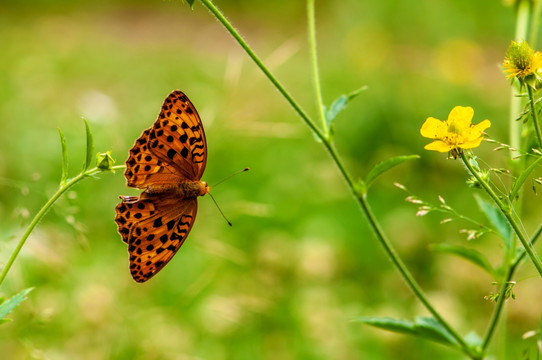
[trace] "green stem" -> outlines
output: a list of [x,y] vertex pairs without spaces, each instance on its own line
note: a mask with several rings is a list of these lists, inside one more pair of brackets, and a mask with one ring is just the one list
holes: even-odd
[[[510,146],[521,151],[521,130],[522,124],[520,121],[516,121],[517,115],[521,112],[522,104],[522,98],[518,96],[518,91],[515,86],[511,86],[510,99],[509,127],[510,131]],[[530,6],[529,1],[520,1],[517,10],[515,34],[515,40],[518,41],[525,40],[527,36],[530,13]],[[518,163],[523,163],[523,159],[512,159],[515,157],[511,152],[510,156],[512,162],[517,164],[516,166],[520,167],[524,166]],[[522,172],[520,168],[518,172]]]
[[408,269],[381,228],[368,203],[365,193],[361,194],[356,189],[354,181],[346,169],[333,145],[328,141],[324,141],[323,143],[346,181],[353,195],[358,202],[375,235],[391,261],[416,297],[433,316],[450,334],[458,343],[464,353],[473,359],[479,359],[480,355],[476,353],[465,343],[463,339],[448,323],[438,312],[432,305],[418,283]]
[[463,352],[473,359],[480,359],[480,355],[468,346],[462,338],[440,315],[431,304],[412,275],[410,273],[389,241],[385,236],[376,219],[372,213],[365,197],[356,190],[356,187],[353,179],[346,169],[333,145],[326,136],[314,123],[262,62],[247,44],[241,36],[216,7],[212,3],[210,0],[200,0],[205,7],[223,24],[226,29],[234,38],[275,86],[291,105],[301,118],[310,128],[313,132],[322,142],[347,183],[350,190],[358,202],[364,214],[367,218],[377,238],[383,247],[393,263],[415,295],[426,308],[435,318],[450,334],[457,341]]
[[316,40],[315,17],[315,11],[314,0],[308,0],[307,3],[308,23],[309,43],[310,54],[312,66],[312,70],[313,86],[318,109],[318,113],[321,121],[321,125],[324,132],[325,137],[329,138],[329,131],[326,120],[326,116],[325,116],[320,83],[319,71],[317,59]]
[[532,8],[531,24],[529,32],[530,32],[529,40],[529,44],[530,44],[532,48],[536,48],[536,46],[538,30],[539,19],[542,8],[542,1],[538,0],[535,0],[533,10]]
[[528,85],[527,86],[528,93],[529,97],[529,101],[531,110],[531,113],[539,145],[539,147],[542,147],[542,134],[541,132],[537,114],[535,107],[534,95],[533,92],[532,88]]
[[525,250],[531,259],[540,275],[542,276],[542,263],[536,253],[530,242],[528,242],[521,230],[517,222],[511,214],[511,210],[510,207],[505,205],[493,190],[472,166],[466,157],[462,152],[461,157],[465,165],[469,171],[478,181],[499,208],[502,214],[506,217],[514,232],[521,242]]
[[[540,224],[538,228],[535,232],[530,242],[531,245],[534,245],[535,243],[539,238],[542,233],[542,224]],[[512,267],[513,268],[515,269],[526,255],[526,251],[522,250],[521,252],[514,261]]]
[[321,140],[325,140],[326,138],[322,132],[313,122],[307,114],[293,98],[279,81],[263,63],[242,37],[220,11],[214,5],[210,0],[200,0],[202,3],[216,18],[223,25],[260,69],[275,86],[277,89],[294,109],[309,127]]
[[[37,225],[52,206],[68,189],[86,177],[94,175],[104,171],[97,168],[93,168],[81,173],[68,181],[58,189],[39,211],[32,220],[10,257],[8,261],[0,274],[0,286],[1,286],[21,250],[29,236]],[[111,170],[117,170],[124,169],[125,165],[119,165],[111,167]]]
[[506,300],[506,292],[508,288],[510,282],[515,271],[515,267],[509,267],[506,275],[504,278],[499,290],[499,293],[496,305],[491,317],[482,345],[482,350],[484,354],[487,349],[494,334],[501,316],[502,311]]
[[[482,346],[483,352],[485,352],[488,346],[495,331],[503,309],[506,298],[505,297],[506,291],[511,280],[514,274],[525,255],[527,251],[523,250],[514,260],[512,264],[509,268],[505,277],[504,278],[499,291],[499,297],[495,308],[490,321]],[[542,224],[540,224],[538,228],[535,232],[531,238],[530,244],[533,245],[538,239],[542,233]]]

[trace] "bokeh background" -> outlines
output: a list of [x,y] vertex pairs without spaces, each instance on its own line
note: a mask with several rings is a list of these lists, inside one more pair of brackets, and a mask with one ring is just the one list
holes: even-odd
[[[204,180],[212,184],[247,165],[252,170],[213,189],[214,196],[234,226],[229,228],[208,196],[200,199],[198,219],[187,242],[168,266],[147,284],[135,284],[129,275],[127,251],[113,220],[118,194],[135,195],[137,191],[127,188],[121,171],[81,182],[55,205],[30,238],[0,291],[6,297],[32,285],[36,289],[10,316],[13,321],[0,327],[0,358],[9,359],[458,359],[460,354],[440,345],[379,330],[351,321],[359,316],[390,316],[409,319],[426,314],[385,257],[330,158],[281,97],[214,18],[198,2],[193,10],[177,1],[111,1],[23,0],[0,2],[0,262],[5,263],[29,221],[57,187],[60,176],[60,147],[57,128],[61,128],[67,138],[71,177],[81,169],[85,149],[83,116],[89,120],[97,151],[112,150],[118,165],[123,163],[136,137],[154,122],[164,97],[175,88],[186,92],[200,112],[207,134],[209,157]],[[392,185],[395,180],[435,204],[441,194],[452,207],[482,221],[460,163],[424,150],[419,128],[428,115],[443,119],[455,104],[475,107],[475,123],[489,117],[491,137],[507,141],[509,86],[499,67],[515,29],[514,9],[494,0],[467,1],[368,1],[317,1],[318,49],[325,103],[366,84],[368,88],[335,121],[336,144],[352,174],[360,178],[377,162],[394,155],[421,154],[421,159],[403,165],[380,178],[369,198],[389,236],[438,309],[463,335],[473,330],[482,335],[493,306],[483,297],[496,289],[486,274],[462,260],[429,251],[432,243],[448,242],[467,245],[485,252],[496,265],[501,257],[499,239],[489,236],[468,242],[459,230],[469,226],[458,221],[440,225],[441,215],[415,216],[416,207],[404,201],[406,194]],[[307,46],[305,1],[232,1],[216,0],[218,5],[307,111],[315,114]],[[540,292],[530,265],[518,273],[517,300],[508,302],[507,319],[492,350],[503,358],[517,358],[530,344],[521,340],[521,333],[538,327]],[[494,153],[488,143],[476,151],[493,167],[505,166],[505,153]],[[527,230],[532,230],[540,219],[535,202],[526,204]]]

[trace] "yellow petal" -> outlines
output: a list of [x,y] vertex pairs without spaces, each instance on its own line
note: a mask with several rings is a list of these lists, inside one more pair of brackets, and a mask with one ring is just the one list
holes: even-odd
[[483,139],[483,137],[480,137],[470,141],[467,141],[457,146],[461,147],[459,148],[468,149],[475,148],[479,146]]
[[444,122],[432,117],[428,117],[422,126],[420,130],[421,136],[432,139],[438,139],[445,136],[447,128],[446,124]]
[[490,121],[486,119],[473,127],[473,131],[479,131],[480,133],[482,132],[491,126],[491,125]]
[[454,146],[447,144],[442,141],[438,140],[428,144],[423,149],[437,151],[442,153],[446,153],[454,148]]
[[491,125],[490,121],[486,119],[480,123],[472,127],[466,135],[466,141],[464,142],[468,142],[476,140],[480,137],[482,136],[482,132],[486,129],[490,127]]
[[448,120],[447,122],[449,126],[452,123],[454,123],[456,128],[460,131],[470,126],[473,117],[474,111],[472,107],[455,106],[451,111],[448,116]]

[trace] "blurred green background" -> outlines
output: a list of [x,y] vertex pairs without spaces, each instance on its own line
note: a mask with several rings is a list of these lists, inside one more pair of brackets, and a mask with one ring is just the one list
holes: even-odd
[[[0,358],[14,359],[458,359],[461,355],[440,345],[378,330],[350,321],[358,316],[390,316],[409,319],[426,314],[392,267],[375,240],[332,161],[287,104],[217,22],[198,2],[193,10],[177,1],[107,1],[25,0],[0,3],[0,262],[5,263],[30,219],[56,189],[60,176],[60,149],[57,128],[61,128],[67,139],[72,177],[81,169],[84,155],[84,117],[89,120],[98,152],[112,149],[118,165],[123,163],[136,137],[154,122],[164,97],[175,88],[187,93],[203,119],[210,151],[204,180],[212,184],[247,165],[252,170],[213,189],[214,196],[235,226],[229,228],[208,196],[200,199],[198,218],[187,242],[170,264],[148,283],[136,284],[129,275],[127,250],[116,231],[113,212],[119,196],[139,193],[126,187],[122,172],[84,181],[63,197],[31,236],[0,292],[6,297],[32,285],[36,289],[10,316],[14,321],[0,327]],[[507,142],[509,85],[498,67],[515,30],[514,9],[494,0],[474,1],[388,1],[317,1],[318,44],[324,102],[365,85],[370,86],[335,120],[336,143],[353,175],[361,177],[377,162],[394,155],[420,154],[422,158],[389,172],[376,185],[368,198],[389,236],[438,309],[463,335],[473,330],[483,335],[493,305],[482,298],[496,289],[486,274],[462,260],[429,251],[429,244],[443,242],[466,244],[465,223],[438,224],[442,216],[415,217],[416,207],[404,201],[405,194],[391,184],[396,180],[434,203],[441,194],[450,205],[476,219],[484,219],[474,204],[461,164],[437,153],[424,151],[419,129],[427,116],[445,119],[454,105],[474,106],[476,122],[491,119],[490,136]],[[306,38],[305,1],[216,1],[218,5],[307,111],[315,114]],[[508,302],[507,319],[492,351],[515,359],[529,344],[521,340],[521,333],[538,327],[540,288],[535,286],[532,267],[526,265],[518,275],[517,300]],[[501,254],[498,239],[490,236],[468,242],[498,263]],[[493,153],[488,143],[476,151],[493,167],[505,166],[504,153]],[[533,230],[540,218],[533,204],[527,204],[527,230]]]

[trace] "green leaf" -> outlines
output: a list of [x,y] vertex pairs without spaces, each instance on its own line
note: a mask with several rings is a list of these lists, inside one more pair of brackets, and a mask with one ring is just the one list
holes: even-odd
[[508,222],[502,213],[490,203],[475,193],[475,198],[480,208],[484,213],[488,219],[493,225],[507,248],[511,249],[513,245],[511,243],[511,231],[510,226]]
[[190,6],[193,11],[193,9],[195,0],[186,0],[186,1]]
[[450,333],[437,322],[434,318],[428,317],[417,317],[414,323],[410,321],[395,319],[387,317],[361,317],[353,320],[360,322],[382,329],[394,332],[399,333],[417,336],[426,339],[450,345],[457,345],[457,343]]
[[331,127],[331,125],[336,116],[346,107],[348,103],[356,97],[363,91],[364,91],[369,87],[364,86],[348,94],[344,94],[340,96],[332,103],[330,107],[326,112],[326,124],[329,130]]
[[387,317],[360,317],[353,320],[367,324],[371,326],[390,331],[398,333],[409,334],[416,334],[413,323],[409,321],[405,320],[395,319]]
[[85,119],[83,119],[85,123],[86,135],[86,155],[85,164],[83,170],[83,172],[87,170],[91,165],[94,156],[94,152],[93,137],[89,127],[88,121]]
[[415,321],[415,328],[418,336],[431,340],[442,343],[447,344],[457,345],[456,341],[453,337],[437,320],[432,317],[417,317]]
[[27,295],[33,288],[29,288],[20,292],[1,304],[0,307],[0,319],[4,319],[9,313],[23,301],[25,300]]
[[399,156],[388,159],[381,162],[375,165],[371,170],[365,179],[365,183],[368,188],[377,177],[383,173],[400,164],[405,161],[420,158],[420,155],[406,155],[404,156]]
[[459,245],[455,245],[443,243],[441,244],[435,244],[431,246],[431,250],[441,252],[453,254],[462,258],[474,264],[488,272],[493,278],[497,279],[498,273],[483,254],[476,250],[467,248]]
[[60,128],[58,128],[59,133],[60,137],[62,156],[62,169],[61,180],[60,182],[61,186],[65,185],[67,179],[68,171],[68,166],[67,149],[66,140]]
[[514,182],[509,198],[512,202],[514,200],[526,179],[534,169],[542,160],[542,156],[540,156],[540,157],[528,166],[519,176]]

